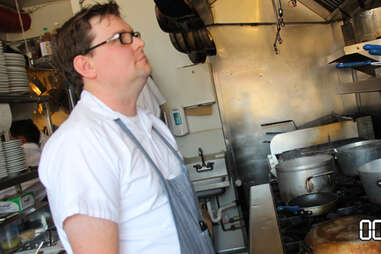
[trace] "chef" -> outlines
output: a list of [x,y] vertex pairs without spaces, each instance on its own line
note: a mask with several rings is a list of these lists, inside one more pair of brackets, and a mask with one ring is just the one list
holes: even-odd
[[83,89],[80,99],[68,118],[49,139],[44,148],[39,168],[39,177],[47,189],[49,202],[53,217],[58,233],[67,253],[117,254],[198,253],[208,254],[215,253],[206,226],[201,217],[198,201],[194,194],[188,175],[174,138],[165,124],[153,115],[137,108],[136,102],[151,72],[151,68],[143,51],[144,45],[139,32],[135,31],[120,17],[119,8],[114,2],[85,8],[70,19],[59,29],[53,43],[54,58],[57,66],[62,70],[69,81],[78,89]]

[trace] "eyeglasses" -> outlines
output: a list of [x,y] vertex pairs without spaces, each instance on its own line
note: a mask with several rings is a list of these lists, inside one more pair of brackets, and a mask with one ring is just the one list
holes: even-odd
[[130,44],[133,42],[133,38],[141,38],[141,36],[140,32],[135,32],[131,31],[133,32],[122,32],[114,34],[112,37],[96,45],[89,48],[81,53],[84,55],[88,53],[92,50],[96,48],[112,41],[117,40],[119,39],[120,43],[125,45]]

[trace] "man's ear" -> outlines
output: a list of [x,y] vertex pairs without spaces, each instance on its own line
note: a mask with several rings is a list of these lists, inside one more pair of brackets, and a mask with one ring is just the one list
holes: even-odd
[[90,57],[83,55],[77,55],[73,60],[73,65],[75,70],[81,75],[85,78],[94,78],[96,77],[96,73],[94,68]]

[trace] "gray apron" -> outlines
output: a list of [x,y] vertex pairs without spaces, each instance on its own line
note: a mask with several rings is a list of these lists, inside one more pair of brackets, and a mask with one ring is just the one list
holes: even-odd
[[159,176],[161,185],[166,194],[169,201],[173,217],[176,227],[181,250],[181,254],[213,254],[215,253],[208,229],[202,218],[198,201],[194,192],[193,187],[189,179],[189,175],[183,160],[172,146],[157,130],[153,125],[153,130],[168,147],[178,160],[181,168],[181,171],[179,175],[171,179],[165,179],[160,171],[151,158],[133,134],[128,128],[120,119],[116,119],[115,121],[144,155]]

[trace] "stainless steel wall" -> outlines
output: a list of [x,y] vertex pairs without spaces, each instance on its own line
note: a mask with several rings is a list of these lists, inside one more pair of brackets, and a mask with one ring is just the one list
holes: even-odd
[[[217,56],[210,58],[221,115],[227,148],[232,154],[235,160],[236,171],[246,186],[259,184],[267,182],[268,168],[266,156],[270,153],[268,144],[263,141],[271,140],[271,136],[265,134],[265,129],[259,125],[265,123],[291,119],[299,126],[303,125],[333,112],[341,114],[356,111],[356,101],[354,95],[336,95],[336,87],[339,81],[339,76],[334,65],[328,65],[325,58],[336,49],[344,45],[340,29],[340,24],[287,25],[280,33],[284,43],[279,46],[280,54],[275,56],[272,46],[276,30],[274,26],[217,26],[209,28],[217,47]],[[267,8],[268,15],[274,15],[273,9]]]

